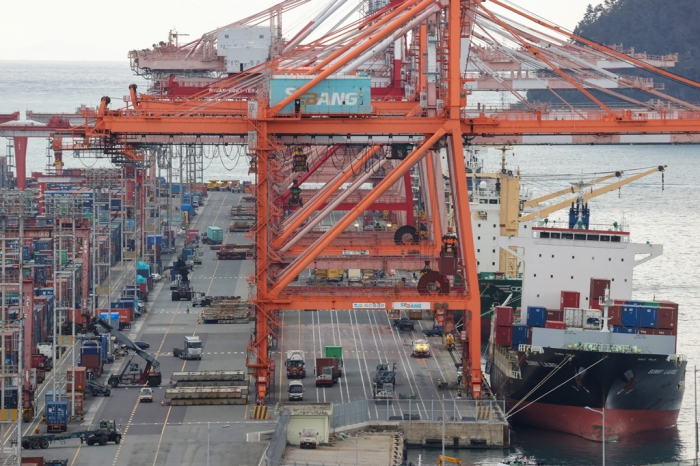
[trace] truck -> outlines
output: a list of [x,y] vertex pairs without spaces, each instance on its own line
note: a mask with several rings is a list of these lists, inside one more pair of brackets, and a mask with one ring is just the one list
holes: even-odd
[[395,385],[396,375],[396,363],[391,366],[387,363],[381,363],[376,366],[376,371],[372,381],[374,385],[381,388],[384,384],[390,384]]
[[100,420],[99,428],[94,429],[56,434],[41,434],[25,436],[22,437],[22,449],[47,449],[49,445],[57,441],[63,443],[67,440],[75,438],[79,438],[81,443],[105,445],[109,442],[120,443],[122,435],[114,420]]
[[188,360],[193,359],[201,360],[203,346],[202,342],[198,336],[185,336],[183,346],[182,348],[173,348],[173,355],[182,359]]
[[172,268],[174,280],[171,284],[171,297],[172,301],[180,301],[182,300],[191,301],[194,294],[194,291],[190,284],[189,277],[189,270],[186,259],[183,254],[175,263]]
[[343,373],[343,368],[344,364],[343,357],[343,351],[341,346],[324,346],[324,357],[329,358],[334,358],[338,359],[339,363],[337,370],[338,377],[342,377]]
[[337,381],[340,376],[340,363],[338,358],[317,358],[315,370],[316,379],[315,383],[317,387],[331,387],[338,382]]
[[304,351],[300,350],[288,350],[287,353],[287,357],[285,363],[288,378],[306,378],[305,359],[305,355]]
[[223,243],[223,231],[220,227],[214,226],[208,226],[207,229],[206,234],[201,241],[205,244],[210,244],[214,245]]
[[432,328],[433,329],[424,329],[423,332],[424,336],[428,337],[433,336],[442,336],[444,332],[444,330],[443,326],[441,326],[434,324]]
[[161,373],[159,368],[160,364],[155,358],[134,343],[120,332],[106,322],[97,318],[92,328],[95,332],[97,324],[102,327],[124,346],[132,351],[146,361],[144,369],[140,370],[139,364],[133,362],[133,356],[126,364],[124,369],[118,374],[114,374],[109,377],[108,383],[113,389],[121,385],[137,385],[142,386],[146,384],[151,387],[160,386],[162,379]]
[[430,357],[430,347],[428,341],[424,339],[418,339],[413,341],[412,342],[412,351],[411,356],[416,357]]
[[312,449],[316,449],[318,441],[318,432],[308,429],[304,429],[299,433],[300,437],[300,448],[305,449],[303,448]]
[[208,296],[201,292],[195,292],[193,298],[192,303],[193,307],[199,306],[204,307],[214,305],[225,302],[240,302],[242,296]]
[[393,320],[393,325],[397,330],[402,331],[410,331],[414,330],[415,325],[414,321],[407,318],[401,318]]
[[297,380],[293,380],[289,382],[288,393],[288,397],[289,401],[303,401],[303,396],[304,390],[302,382]]

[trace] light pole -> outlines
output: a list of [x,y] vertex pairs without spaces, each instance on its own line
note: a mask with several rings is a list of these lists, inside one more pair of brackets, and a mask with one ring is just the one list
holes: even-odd
[[602,410],[597,410],[586,406],[585,409],[602,415],[602,466],[605,466],[605,413],[605,409],[603,405]]
[[[210,455],[210,433],[211,429],[209,421],[207,424],[207,466],[209,466],[210,462],[209,463]],[[229,428],[231,426],[228,424],[224,424],[226,425],[221,426],[221,429]]]

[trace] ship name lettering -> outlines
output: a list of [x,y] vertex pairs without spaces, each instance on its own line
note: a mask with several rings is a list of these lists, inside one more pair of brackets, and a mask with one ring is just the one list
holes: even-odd
[[665,372],[662,370],[657,369],[653,369],[649,371],[649,374],[653,375],[656,374],[662,374]]
[[551,367],[549,368],[557,367],[558,365],[558,364],[550,362],[542,362],[542,366],[545,367]]
[[664,374],[673,375],[677,373],[677,370],[673,369],[672,370],[668,370],[664,371]]
[[531,366],[540,366],[540,363],[537,361],[526,360],[527,364]]

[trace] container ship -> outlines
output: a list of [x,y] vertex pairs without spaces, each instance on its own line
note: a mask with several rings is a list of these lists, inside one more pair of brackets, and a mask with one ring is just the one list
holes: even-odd
[[686,359],[677,350],[678,305],[670,301],[643,302],[631,300],[633,268],[662,254],[661,245],[632,243],[626,225],[590,226],[587,206],[579,203],[571,208],[569,223],[562,228],[544,225],[532,228],[531,235],[499,239],[499,246],[514,248],[525,265],[522,300],[524,312],[510,306],[497,306],[492,325],[492,338],[486,368],[494,394],[500,399],[505,399],[509,417],[514,423],[571,433],[591,440],[612,440],[625,435],[674,426],[678,417],[685,387]]

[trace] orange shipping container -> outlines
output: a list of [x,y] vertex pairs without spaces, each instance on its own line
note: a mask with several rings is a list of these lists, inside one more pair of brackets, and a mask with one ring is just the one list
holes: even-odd
[[75,408],[75,413],[76,415],[80,415],[84,414],[84,394],[85,393],[76,391],[75,396],[75,402],[74,406]]
[[[84,391],[86,387],[86,367],[75,367],[75,379],[76,383],[75,390],[78,391]],[[67,389],[68,391],[72,390],[73,374],[73,368],[69,368],[67,371]]]

